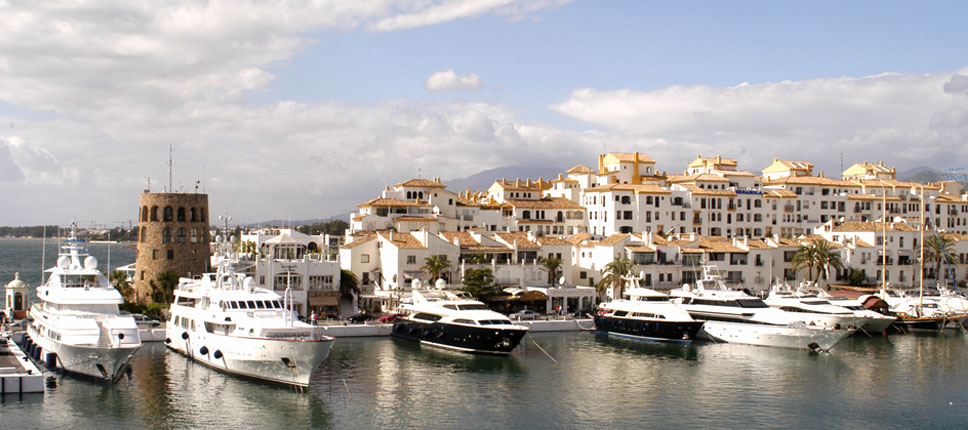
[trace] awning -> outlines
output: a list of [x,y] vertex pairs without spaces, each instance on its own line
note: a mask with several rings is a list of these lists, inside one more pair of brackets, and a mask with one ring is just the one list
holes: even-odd
[[308,300],[310,306],[338,306],[338,298],[334,297],[326,296],[319,296],[315,297],[310,297]]

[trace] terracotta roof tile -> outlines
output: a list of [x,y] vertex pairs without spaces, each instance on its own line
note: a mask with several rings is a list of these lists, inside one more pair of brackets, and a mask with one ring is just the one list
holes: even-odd
[[412,187],[435,188],[445,188],[447,187],[439,182],[427,179],[411,179],[397,184],[396,183],[395,187]]

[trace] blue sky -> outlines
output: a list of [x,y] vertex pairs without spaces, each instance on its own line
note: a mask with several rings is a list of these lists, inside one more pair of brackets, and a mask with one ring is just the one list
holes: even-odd
[[[0,216],[0,225],[37,224],[42,216],[65,224],[73,217],[110,221],[134,217],[135,200],[151,176],[156,192],[165,181],[168,143],[175,144],[176,186],[204,178],[215,214],[227,211],[243,222],[277,218],[307,219],[332,216],[377,195],[383,187],[417,175],[457,178],[500,166],[594,164],[599,151],[643,151],[659,161],[659,168],[675,173],[697,154],[738,158],[741,168],[758,173],[772,157],[810,160],[829,173],[837,170],[841,152],[847,163],[881,159],[902,169],[923,165],[940,168],[968,164],[963,143],[968,134],[968,74],[964,51],[968,2],[696,2],[497,0],[372,1],[317,5],[185,0],[164,3],[132,1],[109,3],[0,5],[0,93],[0,192],[27,208]],[[436,73],[442,87],[428,84]]]

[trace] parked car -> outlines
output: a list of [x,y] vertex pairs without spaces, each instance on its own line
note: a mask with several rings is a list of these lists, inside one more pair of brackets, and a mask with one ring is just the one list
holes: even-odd
[[384,315],[379,318],[379,322],[384,323],[390,323],[396,321],[396,320],[406,316],[406,314],[402,313],[398,313],[396,314]]
[[132,316],[139,327],[143,326],[152,327],[157,327],[161,325],[160,321],[153,319],[142,314],[132,314]]
[[535,319],[541,315],[537,312],[532,310],[523,310],[511,314],[509,318],[516,320],[531,320]]
[[349,317],[348,320],[353,323],[361,323],[372,320],[375,318],[373,315],[366,313],[359,313]]

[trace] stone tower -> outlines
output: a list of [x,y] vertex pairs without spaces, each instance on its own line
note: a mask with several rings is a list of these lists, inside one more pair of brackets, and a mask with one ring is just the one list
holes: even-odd
[[146,302],[161,301],[160,297],[153,297],[150,282],[157,279],[160,273],[170,271],[186,277],[201,274],[208,270],[210,255],[209,239],[208,198],[207,194],[191,193],[154,193],[146,192],[141,195],[139,211],[139,235],[137,249],[136,272],[134,287],[139,301]]

